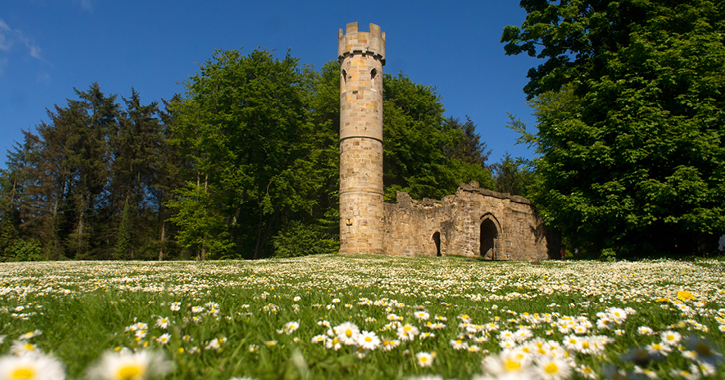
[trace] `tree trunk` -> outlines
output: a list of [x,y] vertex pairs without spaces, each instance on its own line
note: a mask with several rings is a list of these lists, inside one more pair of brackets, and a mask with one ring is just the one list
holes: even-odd
[[200,261],[205,261],[206,251],[206,234],[203,239],[202,244],[200,255]]
[[159,253],[159,261],[163,261],[164,248],[165,230],[165,221],[163,221],[162,224],[161,235],[160,242],[161,247]]

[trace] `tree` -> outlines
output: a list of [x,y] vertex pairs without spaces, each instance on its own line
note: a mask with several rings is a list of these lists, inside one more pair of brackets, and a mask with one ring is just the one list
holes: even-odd
[[449,158],[458,160],[465,163],[485,167],[491,152],[487,147],[485,142],[480,141],[481,137],[476,131],[476,126],[467,115],[466,121],[462,123],[459,118],[449,117],[446,121],[446,127],[453,136],[449,144],[445,149]]
[[535,178],[535,174],[531,167],[529,161],[521,158],[512,158],[510,154],[506,152],[499,162],[492,165],[495,184],[495,191],[527,197],[529,197],[529,190],[534,184]]
[[[315,148],[310,138],[313,126],[310,120],[310,100],[312,76],[309,70],[300,68],[297,59],[288,54],[281,61],[266,51],[257,49],[245,56],[238,50],[216,51],[213,58],[200,67],[200,71],[186,82],[187,98],[172,107],[177,114],[172,139],[183,158],[190,165],[186,169],[187,193],[195,186],[194,194],[201,194],[200,186],[204,184],[204,202],[199,201],[199,207],[209,207],[208,214],[223,217],[227,232],[238,247],[237,256],[250,251],[253,258],[259,258],[270,253],[270,238],[279,229],[280,223],[292,213],[313,207],[315,202],[312,196],[320,187],[310,158]],[[190,225],[178,216],[173,218],[181,229],[180,234]],[[176,202],[185,202],[185,193],[179,193],[179,198],[168,205],[180,209]]]
[[471,123],[460,125],[456,118],[447,120],[443,117],[444,109],[439,96],[432,87],[414,83],[406,76],[385,74],[383,83],[384,121],[384,181],[386,202],[394,200],[397,191],[406,191],[414,198],[440,198],[454,193],[461,183],[476,181],[484,187],[493,188],[491,174],[484,166],[488,153],[485,152],[485,144],[481,144],[477,135],[466,128],[476,127]]
[[547,223],[561,230],[569,241],[592,252],[604,250],[622,255],[664,252],[690,252],[707,248],[699,244],[725,232],[725,50],[722,38],[725,27],[724,3],[704,0],[680,1],[627,0],[623,1],[563,0],[557,3],[538,0],[523,0],[520,5],[529,13],[521,27],[507,26],[501,37],[507,54],[528,54],[546,61],[528,72],[529,82],[524,89],[536,110],[538,133],[525,132],[524,140],[534,145],[542,157],[535,162],[543,182],[533,198]]

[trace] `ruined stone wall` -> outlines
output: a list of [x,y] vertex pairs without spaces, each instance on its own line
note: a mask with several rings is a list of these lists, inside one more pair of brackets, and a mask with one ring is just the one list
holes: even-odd
[[499,193],[480,188],[476,185],[462,184],[454,195],[448,196],[439,201],[426,199],[419,201],[412,200],[408,194],[399,192],[397,198],[397,204],[384,204],[385,216],[384,220],[385,230],[383,245],[386,255],[415,256],[460,255],[473,257],[482,255],[487,258],[499,260],[523,260],[544,259],[557,256],[558,248],[528,200],[522,197]]

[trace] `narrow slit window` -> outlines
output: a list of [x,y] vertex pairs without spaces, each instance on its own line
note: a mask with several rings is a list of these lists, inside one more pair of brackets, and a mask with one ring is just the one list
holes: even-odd
[[375,87],[375,84],[377,75],[377,71],[376,69],[372,69],[371,72],[371,86],[374,90]]
[[343,84],[347,85],[347,75],[346,70],[343,69],[341,72],[342,77],[343,81]]

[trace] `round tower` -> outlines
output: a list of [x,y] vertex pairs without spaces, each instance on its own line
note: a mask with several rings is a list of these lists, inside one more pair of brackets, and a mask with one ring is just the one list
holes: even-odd
[[346,34],[340,29],[338,35],[338,59],[341,67],[340,94],[340,191],[339,195],[340,207],[340,253],[384,253],[383,246],[384,227],[383,222],[383,102],[382,69],[385,63],[385,36],[378,25],[370,24],[369,32],[358,32],[358,22],[346,24]]

